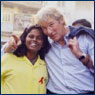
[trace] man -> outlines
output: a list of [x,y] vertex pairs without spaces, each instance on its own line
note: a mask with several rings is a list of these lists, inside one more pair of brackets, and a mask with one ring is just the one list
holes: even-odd
[[[91,36],[86,34],[82,34],[79,36],[77,36],[72,39],[69,38],[69,35],[71,31],[72,33],[72,29],[70,26],[66,26],[66,24],[63,16],[59,11],[54,8],[50,7],[47,7],[42,9],[37,13],[38,23],[43,29],[45,34],[51,38],[52,40],[51,44],[51,48],[48,54],[46,55],[45,60],[46,61],[49,74],[50,77],[49,80],[47,87],[47,94],[76,94],[93,93],[94,91],[94,52],[94,41],[91,37]],[[7,52],[11,51],[12,46],[13,44],[12,45],[7,45],[8,47],[6,48]],[[15,42],[18,42],[16,37],[14,37],[14,42],[16,47],[17,47],[17,43]],[[10,46],[11,46],[11,48],[8,48]]]
[[84,19],[79,19],[75,21],[71,24],[76,27],[84,26],[90,28],[92,28],[91,24],[88,20]]

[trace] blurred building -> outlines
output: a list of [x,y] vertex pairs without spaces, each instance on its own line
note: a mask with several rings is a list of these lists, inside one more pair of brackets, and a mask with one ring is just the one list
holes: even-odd
[[53,6],[58,8],[62,13],[63,14],[64,14],[68,25],[71,25],[72,22],[76,20],[81,18],[85,18],[90,21],[93,27],[94,27],[94,1],[1,1],[1,44],[3,45],[8,39],[12,33],[14,33],[18,35],[23,32],[24,28],[27,27],[33,23],[33,20],[31,19],[33,15],[37,13],[38,10],[44,6]]
[[94,29],[94,1],[44,1],[44,2],[43,6],[47,6],[45,5],[57,7],[62,13],[63,14],[65,15],[66,21],[68,25],[71,25],[73,21],[77,20],[78,19],[85,18],[89,21],[90,21]]
[[3,45],[8,39],[13,32],[17,34],[18,35],[23,31],[25,27],[28,27],[31,23],[31,18],[33,14],[34,14],[41,8],[42,2],[35,2],[31,1],[33,2],[25,1],[2,1],[1,4],[1,41]]

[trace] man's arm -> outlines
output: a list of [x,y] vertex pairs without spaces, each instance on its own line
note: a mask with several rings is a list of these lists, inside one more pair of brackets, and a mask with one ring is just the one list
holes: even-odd
[[12,37],[10,37],[10,38],[6,44],[2,47],[1,52],[2,55],[7,52],[10,53],[10,52],[14,52],[17,48],[20,43],[21,45],[21,42],[17,36],[16,35],[12,35]]
[[5,43],[1,49],[1,55],[4,55],[5,53],[5,49],[6,51],[7,42],[6,45]]
[[[73,38],[75,39],[70,39],[68,43],[68,45],[74,55],[86,66],[91,69],[93,69],[94,68],[93,61],[91,57],[94,55],[90,53],[92,52],[90,51],[93,51],[93,49],[95,47],[91,46],[94,47],[91,49],[89,49],[89,53],[87,54],[83,53],[80,48],[79,45],[78,41],[76,37]],[[92,40],[92,44],[89,40],[88,42],[90,43],[88,43],[89,45],[88,44],[89,48],[92,48],[90,47],[93,43],[94,44]]]

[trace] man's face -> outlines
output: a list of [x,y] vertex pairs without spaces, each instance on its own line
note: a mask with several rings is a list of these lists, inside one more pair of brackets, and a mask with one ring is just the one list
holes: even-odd
[[56,41],[60,41],[60,39],[62,39],[64,34],[63,33],[63,24],[59,23],[61,22],[54,19],[51,18],[51,20],[49,17],[48,21],[42,21],[41,24],[43,30],[45,34],[51,38],[52,40]]

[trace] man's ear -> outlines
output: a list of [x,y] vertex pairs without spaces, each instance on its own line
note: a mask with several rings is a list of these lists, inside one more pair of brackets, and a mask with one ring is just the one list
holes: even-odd
[[65,25],[65,22],[61,20],[60,23],[60,24]]
[[60,20],[60,24],[66,25],[65,24],[65,23],[63,19],[64,18],[60,18],[59,22]]

